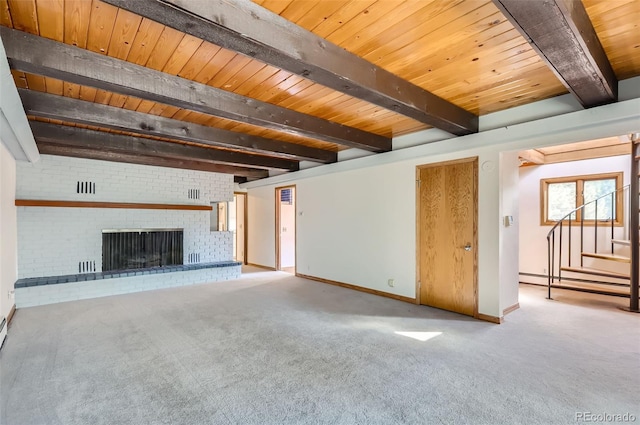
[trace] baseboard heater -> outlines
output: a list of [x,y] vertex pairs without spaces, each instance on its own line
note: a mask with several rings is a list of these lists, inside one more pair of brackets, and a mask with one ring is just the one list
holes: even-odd
[[0,350],[2,347],[7,334],[7,323],[6,318],[3,317],[0,326]]

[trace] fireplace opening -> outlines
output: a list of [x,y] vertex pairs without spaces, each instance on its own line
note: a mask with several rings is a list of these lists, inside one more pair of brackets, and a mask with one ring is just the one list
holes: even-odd
[[121,229],[117,230],[102,230],[102,247],[103,271],[137,269],[175,265],[183,265],[183,229]]

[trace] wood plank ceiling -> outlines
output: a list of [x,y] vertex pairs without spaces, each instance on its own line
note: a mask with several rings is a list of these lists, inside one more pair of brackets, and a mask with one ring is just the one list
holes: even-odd
[[[0,24],[20,33],[1,33],[16,80],[42,152],[135,162],[137,157],[149,156],[146,163],[232,173],[240,180],[266,177],[268,170],[296,171],[299,159],[333,163],[339,150],[363,145],[376,153],[390,149],[390,138],[428,128],[424,122],[328,87],[301,76],[186,33],[187,28],[174,28],[99,0],[0,0]],[[566,93],[567,89],[498,7],[491,0],[253,0],[256,4],[391,74],[474,115],[482,115]],[[200,93],[234,93],[232,100],[254,107],[255,113],[240,114],[234,109],[218,114],[222,108],[171,99],[158,87],[122,91],[115,85],[96,84],[90,77],[68,78],[69,73],[42,72],[42,63],[56,62],[56,58],[30,59],[29,73],[19,69],[21,51],[11,58],[9,42],[26,33],[72,47],[69,51],[44,43],[43,56],[52,49],[71,62],[78,48],[91,54],[124,61],[147,69],[150,76],[167,75],[166,84],[184,81]],[[640,3],[636,0],[583,0],[584,7],[618,80],[640,75],[640,45],[637,34],[640,17]],[[269,105],[280,107],[272,123],[262,116],[274,115]],[[65,138],[80,138],[88,142],[64,144]],[[231,3],[250,10],[242,0]],[[109,78],[126,81],[127,74]],[[25,39],[31,47],[37,45],[33,39]],[[153,4],[154,0],[133,2]],[[120,66],[115,61],[104,66]]]

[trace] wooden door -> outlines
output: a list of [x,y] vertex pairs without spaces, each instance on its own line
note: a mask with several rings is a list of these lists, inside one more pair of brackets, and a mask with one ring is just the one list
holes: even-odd
[[418,167],[418,267],[419,303],[471,316],[477,316],[477,157],[458,161],[422,166]]

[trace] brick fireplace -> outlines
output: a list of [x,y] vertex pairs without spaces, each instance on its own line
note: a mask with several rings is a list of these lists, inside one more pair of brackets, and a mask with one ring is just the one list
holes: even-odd
[[[36,164],[18,163],[16,200],[31,200],[33,205],[43,202],[46,206],[18,206],[18,278],[50,281],[50,277],[108,273],[114,269],[110,257],[104,255],[103,240],[114,230],[128,230],[139,235],[149,230],[166,232],[179,231],[181,242],[173,241],[171,258],[154,251],[153,244],[169,243],[167,238],[153,241],[146,236],[135,238],[129,234],[132,243],[151,243],[149,253],[129,261],[124,268],[152,268],[170,264],[205,265],[232,261],[233,236],[231,232],[210,231],[210,203],[233,200],[233,176],[224,174],[44,155]],[[216,276],[206,277],[210,279],[239,277],[240,267],[235,265],[232,271],[216,271]],[[18,289],[15,300],[20,304]],[[187,284],[181,275],[180,284]],[[143,286],[139,290],[151,289]],[[139,267],[133,267],[137,260]]]

